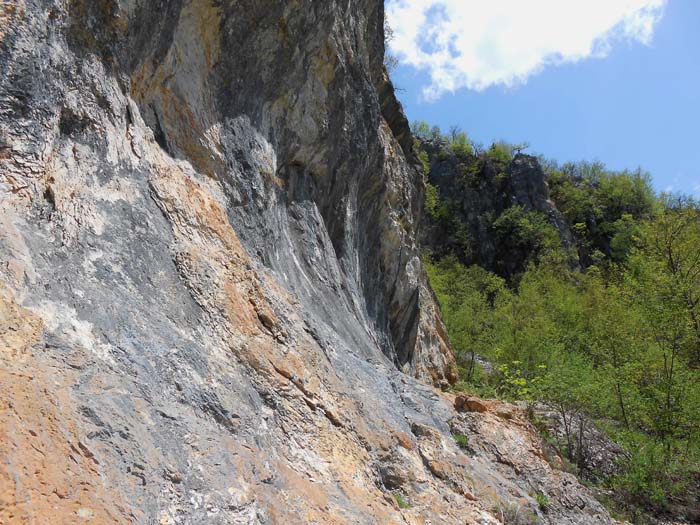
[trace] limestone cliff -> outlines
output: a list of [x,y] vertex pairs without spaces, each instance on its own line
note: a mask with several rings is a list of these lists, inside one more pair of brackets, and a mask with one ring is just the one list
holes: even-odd
[[[554,235],[558,236],[562,247],[572,253],[576,248],[570,225],[551,200],[545,173],[537,157],[520,153],[502,158],[487,152],[479,154],[460,152],[455,153],[446,141],[439,139],[420,139],[418,145],[427,160],[427,181],[435,187],[442,202],[448,209],[448,219],[428,213],[423,215],[421,242],[425,249],[439,257],[450,254],[455,255],[466,265],[477,264],[508,278],[524,271],[533,255],[540,249],[536,241],[525,238],[512,231],[500,232],[498,220],[505,211],[517,207],[527,213],[534,212],[553,228]],[[572,264],[577,265],[576,257],[572,254]]]
[[[0,2],[0,498],[0,523],[224,523],[498,523],[514,516],[551,523],[608,523],[607,513],[573,479],[544,461],[538,440],[525,420],[511,409],[472,414],[437,388],[454,380],[453,361],[439,315],[421,265],[415,239],[423,192],[421,173],[412,165],[410,133],[383,68],[383,6],[379,0],[167,0],[17,0]],[[451,433],[473,434],[472,449],[459,449]],[[535,491],[552,494],[551,510],[537,509]],[[411,508],[400,508],[393,495],[401,494]]]

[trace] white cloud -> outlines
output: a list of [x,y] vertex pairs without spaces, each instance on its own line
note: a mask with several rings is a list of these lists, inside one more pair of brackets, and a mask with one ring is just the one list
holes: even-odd
[[432,83],[423,90],[426,99],[434,99],[446,92],[451,92],[464,87],[478,91],[496,85],[511,87],[523,83],[546,66],[606,56],[616,41],[625,40],[650,44],[655,26],[662,16],[667,0],[387,0],[387,15],[394,32],[391,49],[402,63],[429,72]]

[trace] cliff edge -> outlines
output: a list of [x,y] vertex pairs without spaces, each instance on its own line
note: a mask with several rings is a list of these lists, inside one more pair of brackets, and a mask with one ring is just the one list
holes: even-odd
[[[383,4],[377,0],[290,1],[208,0],[20,0],[0,3],[0,363],[0,523],[222,523],[500,523],[512,515],[546,523],[609,523],[608,515],[575,480],[544,461],[535,433],[520,415],[497,409],[474,415],[438,389],[455,380],[454,362],[442,322],[423,270],[415,240],[424,187],[410,150],[410,133],[383,67]],[[534,494],[541,490],[553,494],[548,512],[537,507]],[[452,434],[473,435],[473,447],[460,449]]]

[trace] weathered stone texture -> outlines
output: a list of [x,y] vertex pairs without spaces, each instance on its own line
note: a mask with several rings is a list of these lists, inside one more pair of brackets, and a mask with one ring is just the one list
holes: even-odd
[[[164,524],[305,523],[498,523],[491,504],[481,504],[479,486],[470,483],[471,459],[453,443],[449,421],[456,416],[452,401],[435,388],[454,380],[454,360],[419,258],[415,235],[422,194],[421,177],[407,157],[406,125],[383,72],[382,3],[376,0],[291,1],[232,0],[21,0],[0,5],[0,523],[160,523]],[[605,523],[610,518],[576,485],[592,515],[586,522]],[[412,508],[400,510],[392,495],[400,490]],[[532,508],[532,497],[517,493]]]

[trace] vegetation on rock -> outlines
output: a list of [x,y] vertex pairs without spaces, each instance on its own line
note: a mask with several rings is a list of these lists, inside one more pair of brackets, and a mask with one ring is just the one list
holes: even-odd
[[[519,155],[502,143],[486,149],[475,146],[466,155],[450,151],[450,136],[416,144],[431,157],[426,207],[427,228],[441,228],[443,245],[428,242],[424,257],[459,363],[461,380],[457,387],[477,394],[527,402],[530,407],[545,407],[556,415],[564,430],[554,444],[580,475],[597,480],[613,492],[616,503],[627,512],[629,518],[642,523],[645,513],[695,515],[700,477],[700,255],[700,204],[691,198],[654,194],[648,176],[640,172],[611,172],[599,163],[557,164],[541,161],[551,200],[565,220],[557,223],[542,208],[504,203],[477,217],[464,211],[464,201],[474,202],[474,187],[488,203],[517,201],[495,177],[496,172],[510,178]],[[587,428],[596,425],[627,451],[619,457],[619,472],[599,480],[586,440]],[[464,231],[474,231],[474,223],[480,223],[496,243],[491,261],[475,253]],[[454,176],[433,176],[441,157],[453,159]],[[501,265],[498,254],[505,250],[518,255],[517,264]],[[439,185],[447,180],[452,186],[445,192]],[[565,235],[570,234],[574,244],[566,246]],[[428,125],[417,125],[420,138]],[[454,192],[455,179],[461,190]],[[485,167],[494,162],[498,169]]]
[[410,505],[404,498],[400,493],[394,493],[394,498],[397,504],[400,509],[409,509]]

